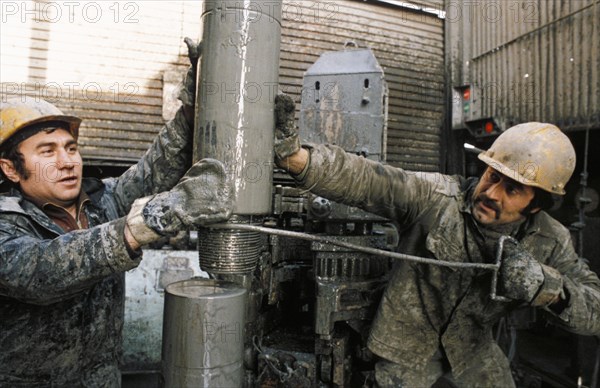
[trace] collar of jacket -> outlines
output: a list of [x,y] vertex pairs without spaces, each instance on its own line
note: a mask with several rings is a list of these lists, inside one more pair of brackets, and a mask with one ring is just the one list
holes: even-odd
[[[11,188],[9,192],[5,194],[0,202],[0,213],[16,213],[30,218],[35,222],[44,228],[58,235],[64,234],[64,231],[49,218],[44,212],[31,202],[23,198],[22,192],[15,188]],[[87,194],[91,201],[91,205],[97,207],[100,200],[104,192],[104,185],[101,180],[94,178],[84,178],[82,181],[82,190]]]

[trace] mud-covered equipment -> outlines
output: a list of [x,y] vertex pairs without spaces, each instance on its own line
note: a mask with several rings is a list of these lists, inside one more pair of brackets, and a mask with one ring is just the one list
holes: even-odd
[[576,156],[575,151],[568,137],[557,127],[549,123],[529,122],[511,127],[500,135],[488,150],[479,154],[479,159],[502,174],[523,184],[529,186],[537,187],[551,193],[561,195],[565,194],[565,187],[575,169]]
[[45,100],[33,97],[26,96],[22,96],[4,101],[0,100],[0,145],[19,131],[32,125],[43,123],[64,128],[69,130],[75,139],[77,138],[80,124],[82,120],[78,117],[66,115],[56,107]]

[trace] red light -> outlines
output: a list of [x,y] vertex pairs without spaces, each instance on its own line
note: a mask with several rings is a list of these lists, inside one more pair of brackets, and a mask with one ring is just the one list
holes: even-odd
[[489,134],[490,133],[494,130],[494,126],[492,122],[486,122],[485,125],[484,130],[485,128],[485,132]]
[[470,98],[470,88],[468,88],[463,91],[463,99],[465,100],[469,100]]

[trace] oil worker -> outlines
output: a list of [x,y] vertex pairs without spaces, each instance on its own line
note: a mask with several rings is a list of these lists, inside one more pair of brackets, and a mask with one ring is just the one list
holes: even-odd
[[[10,192],[0,194],[0,387],[120,387],[121,379],[119,370],[124,312],[124,272],[137,266],[141,259],[141,246],[183,230],[228,219],[232,211],[233,199],[223,165],[215,160],[203,160],[192,165],[192,124],[195,89],[195,66],[191,66],[179,96],[184,105],[159,133],[143,157],[120,177],[101,180],[82,178],[82,160],[77,143],[80,118],[66,115],[47,101],[30,97],[21,97],[0,102],[0,165],[3,177],[11,185]],[[195,63],[200,55],[200,47],[187,40],[191,60]]]
[[495,250],[500,236],[511,236],[505,241],[497,288],[509,301],[495,301],[490,298],[491,271],[453,268],[401,261],[396,262],[373,323],[368,342],[369,349],[380,358],[375,367],[375,382],[381,387],[429,387],[442,375],[461,387],[515,387],[508,361],[492,336],[492,326],[510,311],[525,304],[545,310],[556,324],[572,332],[585,335],[600,335],[600,280],[576,254],[568,230],[543,210],[552,205],[551,194],[562,195],[575,167],[575,151],[568,138],[555,125],[532,122],[517,125],[503,132],[488,150],[478,156],[488,166],[479,179],[430,173],[410,172],[344,152],[340,147],[325,145],[301,145],[294,121],[294,102],[287,96],[281,95],[279,107],[287,111],[277,122],[275,146],[276,163],[291,173],[301,187],[330,200],[357,207],[397,222],[400,226],[399,252],[454,262],[495,262]]

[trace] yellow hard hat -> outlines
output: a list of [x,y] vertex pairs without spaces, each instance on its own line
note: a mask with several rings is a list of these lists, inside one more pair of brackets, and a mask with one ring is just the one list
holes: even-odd
[[4,100],[0,100],[0,145],[20,130],[35,124],[50,122],[61,123],[65,125],[64,127],[70,131],[73,137],[77,139],[79,128],[81,121],[78,117],[66,115],[55,106],[42,99],[26,96]]
[[514,126],[508,129],[499,136],[488,150],[478,154],[479,159],[504,175],[528,186],[538,187],[548,192],[561,195],[565,194],[564,188],[571,177],[575,167],[576,158],[575,151],[568,137],[557,127],[549,123],[529,122]]

